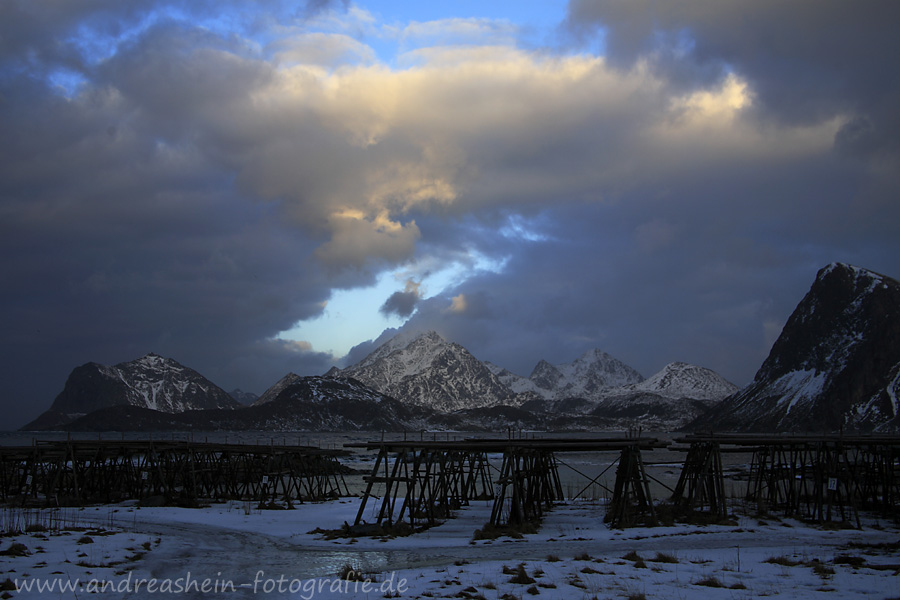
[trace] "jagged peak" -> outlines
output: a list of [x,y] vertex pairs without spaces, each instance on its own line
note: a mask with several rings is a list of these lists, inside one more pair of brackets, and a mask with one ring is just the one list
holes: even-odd
[[357,363],[346,368],[346,370],[351,370],[368,366],[376,361],[393,353],[404,350],[420,341],[427,342],[429,346],[436,347],[448,344],[435,330],[421,331],[414,331],[401,331],[396,334],[376,348],[367,356]]
[[820,281],[824,279],[832,273],[844,273],[849,277],[855,280],[865,279],[880,283],[884,282],[887,277],[872,270],[841,262],[832,262],[818,271],[816,280]]
[[260,405],[268,403],[276,397],[285,388],[302,379],[302,377],[293,372],[289,372],[268,389],[254,401],[252,405]]
[[702,369],[707,370],[703,367],[701,367],[689,363],[678,361],[674,361],[669,363],[662,368],[660,372],[680,371],[684,370],[697,369]]
[[697,365],[680,361],[675,361],[669,363],[657,372],[649,377],[645,382],[649,382],[651,380],[667,374],[692,373],[702,373],[711,375],[720,378],[722,376],[711,369]]
[[532,371],[530,377],[532,378],[548,372],[551,373],[559,374],[559,369],[555,366],[544,359],[541,359],[535,366]]
[[283,381],[292,380],[300,377],[299,375],[291,371],[284,376],[278,382]]
[[183,366],[173,359],[160,355],[154,352],[149,352],[142,357],[115,365],[116,368],[125,368],[138,366],[159,368],[160,367],[170,368],[181,367]]
[[711,369],[688,363],[677,361],[666,365],[659,371],[642,382],[632,386],[633,389],[650,391],[673,397],[689,397],[697,399],[717,400],[737,391],[739,388]]
[[[434,345],[444,345],[448,342],[439,334],[433,330],[427,330],[429,331],[409,333],[406,339],[403,347],[407,347],[417,342],[424,341]],[[401,337],[401,342],[404,341]]]

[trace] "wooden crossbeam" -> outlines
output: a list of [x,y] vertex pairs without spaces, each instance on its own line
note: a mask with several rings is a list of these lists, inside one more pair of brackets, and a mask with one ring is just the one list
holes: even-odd
[[0,448],[0,498],[8,502],[56,504],[60,503],[81,504],[95,502],[113,502],[131,498],[140,499],[156,495],[185,500],[234,498],[265,501],[282,498],[289,501],[320,500],[349,493],[337,457],[345,453],[302,446],[265,446],[214,444],[189,442],[79,441],[68,440],[64,442],[42,442],[26,448]]

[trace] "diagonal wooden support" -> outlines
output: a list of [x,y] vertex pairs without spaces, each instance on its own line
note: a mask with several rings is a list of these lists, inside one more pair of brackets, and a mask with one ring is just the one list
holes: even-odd
[[635,444],[623,447],[620,455],[613,494],[605,520],[612,527],[627,527],[641,522],[649,526],[657,525],[656,513],[649,487],[649,483],[642,460],[640,446]]

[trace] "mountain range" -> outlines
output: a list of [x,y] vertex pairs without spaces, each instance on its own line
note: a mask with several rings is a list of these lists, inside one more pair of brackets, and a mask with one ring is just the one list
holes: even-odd
[[361,361],[342,370],[334,368],[323,376],[302,376],[289,372],[247,407],[189,368],[154,354],[111,367],[91,363],[75,369],[51,409],[24,429],[64,428],[73,430],[112,429],[257,429],[280,430],[313,429],[347,430],[422,429],[464,429],[547,428],[572,429],[625,428],[640,422],[643,426],[669,429],[680,426],[707,408],[711,400],[723,397],[736,388],[710,370],[675,362],[646,381],[638,372],[603,351],[591,350],[571,363],[552,365],[541,359],[528,379],[477,359],[461,345],[446,341],[434,331],[417,334],[400,334],[382,345]]
[[155,354],[111,367],[91,363],[75,368],[50,409],[23,429],[144,429],[395,430],[441,429],[500,430],[510,427],[549,430],[594,430],[623,428],[758,431],[897,431],[900,427],[897,398],[900,381],[900,282],[864,269],[836,263],[820,270],[812,286],[795,310],[751,384],[741,390],[710,369],[675,361],[648,378],[601,350],[590,350],[570,363],[553,364],[541,359],[527,378],[475,358],[468,350],[433,331],[415,334],[402,333],[384,343],[358,363],[317,376],[286,375],[256,399],[236,391],[243,404],[191,369]]
[[553,365],[543,359],[539,361],[527,379],[490,363],[486,363],[487,367],[511,390],[519,394],[532,394],[537,397],[547,400],[571,398],[598,399],[602,398],[607,390],[641,382],[645,379],[637,371],[606,353],[596,349],[588,351],[571,363]]

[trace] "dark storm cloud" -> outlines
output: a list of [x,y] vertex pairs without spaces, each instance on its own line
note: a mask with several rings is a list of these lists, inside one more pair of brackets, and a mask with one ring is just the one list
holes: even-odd
[[[2,93],[0,156],[0,250],[6,259],[0,267],[0,280],[4,281],[2,362],[16,374],[7,378],[7,397],[16,401],[8,416],[19,425],[46,409],[72,367],[90,361],[117,363],[154,351],[191,365],[224,387],[238,386],[260,392],[288,371],[306,367],[317,373],[329,368],[331,359],[308,348],[266,340],[301,320],[320,313],[331,288],[320,268],[308,258],[319,242],[282,225],[277,206],[250,203],[233,190],[233,176],[216,156],[191,143],[187,119],[177,116],[210,101],[221,81],[209,77],[208,86],[168,106],[163,79],[151,73],[161,59],[148,50],[140,93],[116,78],[117,60],[105,65],[106,81],[119,86],[99,84],[72,98],[61,98],[56,90],[31,77],[7,73]],[[218,71],[241,82],[242,64],[229,69],[219,64]],[[149,44],[162,33],[154,29],[143,42]],[[161,127],[169,113],[172,127]],[[177,75],[177,60],[169,65]]]
[[404,291],[393,292],[380,308],[379,311],[386,316],[395,315],[404,318],[409,317],[415,310],[417,305],[421,298],[421,294],[419,290],[419,284],[411,280],[407,281]]
[[837,139],[842,148],[852,152],[900,151],[900,118],[895,107],[900,103],[900,63],[893,58],[900,54],[900,41],[895,28],[900,19],[900,5],[890,0],[873,0],[860,5],[839,0],[808,0],[737,2],[707,2],[703,0],[681,0],[676,2],[572,0],[569,7],[568,26],[582,35],[591,35],[596,28],[603,28],[608,55],[621,64],[630,65],[641,59],[657,62],[660,72],[676,80],[687,72],[700,79],[718,71],[720,77],[732,70],[748,80],[760,110],[784,122],[806,124],[843,116],[852,117]]

